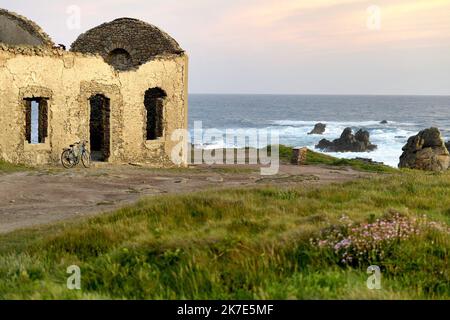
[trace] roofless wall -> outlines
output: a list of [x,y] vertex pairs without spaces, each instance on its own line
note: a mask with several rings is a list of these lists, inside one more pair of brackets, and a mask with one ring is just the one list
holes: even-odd
[[0,159],[16,163],[35,164],[59,164],[62,149],[73,143],[82,140],[90,141],[88,147],[96,161],[115,163],[147,163],[156,167],[173,165],[170,160],[170,155],[179,142],[170,138],[176,129],[187,129],[187,76],[188,58],[176,41],[159,29],[139,20],[127,18],[118,19],[88,31],[75,42],[70,52],[53,46],[51,40],[34,23],[2,9],[0,16],[1,33],[0,42],[0,129]]

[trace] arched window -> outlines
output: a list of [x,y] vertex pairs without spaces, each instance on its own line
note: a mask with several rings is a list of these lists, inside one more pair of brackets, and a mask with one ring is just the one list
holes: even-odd
[[162,137],[164,132],[164,100],[167,95],[162,89],[158,88],[150,88],[145,93],[144,102],[146,114],[146,135],[146,140],[155,140]]
[[110,52],[107,59],[107,62],[119,70],[125,70],[129,68],[132,64],[132,61],[131,56],[126,50],[121,48],[117,48]]

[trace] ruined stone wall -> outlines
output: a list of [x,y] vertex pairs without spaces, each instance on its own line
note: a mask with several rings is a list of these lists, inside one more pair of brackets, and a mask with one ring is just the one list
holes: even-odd
[[[0,158],[14,163],[37,164],[58,163],[63,149],[74,142],[84,139],[89,140],[90,97],[100,93],[110,99],[110,155],[109,162],[117,163],[130,162],[143,162],[159,166],[172,164],[169,160],[170,153],[177,142],[169,141],[173,131],[180,128],[187,128],[187,56],[183,54],[158,56],[133,71],[119,72],[105,62],[101,56],[71,52],[41,47],[9,47],[0,43]],[[48,136],[43,144],[29,144],[25,138],[25,98],[46,98],[48,102]],[[167,95],[164,101],[164,136],[156,141],[146,141],[145,136],[146,116],[144,102],[146,89],[160,87]]]

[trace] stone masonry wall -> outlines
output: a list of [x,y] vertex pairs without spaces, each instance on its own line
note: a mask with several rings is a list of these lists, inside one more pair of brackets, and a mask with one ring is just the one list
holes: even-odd
[[[14,163],[37,164],[57,164],[64,147],[83,139],[89,140],[89,98],[96,94],[102,94],[110,99],[110,162],[116,163],[131,162],[142,162],[159,166],[170,165],[169,156],[176,143],[169,140],[174,129],[187,128],[187,56],[183,54],[169,54],[156,57],[133,71],[119,72],[109,65],[100,55],[78,53],[43,47],[10,47],[0,43],[0,158]],[[48,136],[42,144],[29,144],[25,138],[25,98],[40,98],[48,99]],[[167,95],[164,101],[164,137],[154,141],[145,141],[145,116],[144,95],[147,89],[156,87],[161,88]]]

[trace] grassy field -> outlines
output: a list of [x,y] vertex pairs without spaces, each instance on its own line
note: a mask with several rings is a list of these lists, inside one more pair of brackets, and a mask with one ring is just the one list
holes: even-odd
[[[152,197],[113,213],[86,220],[15,232],[0,236],[0,298],[7,299],[103,299],[427,299],[450,299],[449,255],[450,243],[450,172],[440,174],[361,167],[361,170],[391,172],[368,179],[317,188],[299,187],[282,189],[267,187],[254,189],[205,192],[186,195]],[[81,268],[81,291],[71,291],[66,288],[66,267],[76,264]],[[373,264],[380,266],[382,274],[382,290],[369,290],[366,285],[367,267]],[[309,162],[344,165],[338,160],[311,153]],[[353,244],[338,250],[333,247],[343,239],[351,239]]]
[[18,165],[9,163],[2,160],[0,160],[0,173],[8,173],[26,170],[27,170],[31,169],[23,165]]
[[[399,171],[394,168],[385,165],[373,164],[364,162],[364,161],[352,159],[343,159],[337,158],[321,153],[315,152],[308,149],[306,163],[310,165],[319,164],[324,164],[332,166],[344,166],[351,167],[357,170],[363,171],[385,173],[394,173]],[[283,149],[283,154],[287,157],[290,148],[283,146],[282,145],[282,149],[287,148],[286,152]]]

